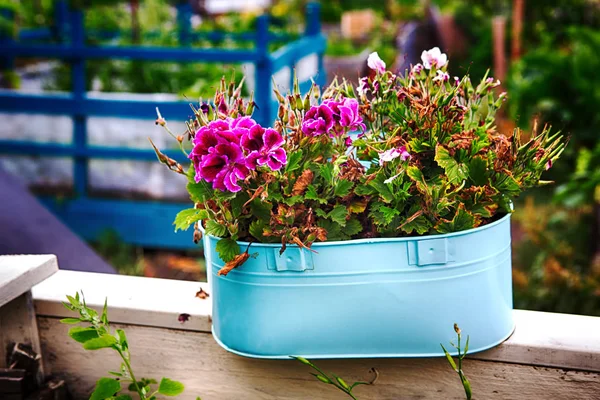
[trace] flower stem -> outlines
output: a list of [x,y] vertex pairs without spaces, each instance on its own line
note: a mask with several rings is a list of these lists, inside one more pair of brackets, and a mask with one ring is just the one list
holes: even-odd
[[123,361],[132,380],[137,392],[140,397],[141,400],[143,400],[146,398],[144,394],[140,388],[134,374],[130,363],[128,359],[123,353],[121,349],[116,349],[123,360]]

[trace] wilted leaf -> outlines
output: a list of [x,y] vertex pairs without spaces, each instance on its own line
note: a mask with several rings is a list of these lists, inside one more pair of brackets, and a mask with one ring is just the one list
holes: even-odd
[[249,254],[247,250],[246,251],[240,254],[239,254],[233,259],[225,264],[225,266],[218,271],[218,275],[221,276],[225,276],[235,268],[236,268],[242,265],[248,260],[249,256]]
[[312,181],[315,174],[309,169],[305,169],[302,173],[298,178],[294,184],[292,190],[292,195],[295,196],[302,195]]

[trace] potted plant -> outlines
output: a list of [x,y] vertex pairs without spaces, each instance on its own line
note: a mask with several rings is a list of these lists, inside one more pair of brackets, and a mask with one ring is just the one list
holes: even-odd
[[[188,190],[195,207],[182,211],[175,220],[176,230],[195,225],[195,240],[203,231],[208,272],[213,290],[213,335],[224,347],[243,355],[272,358],[296,355],[307,357],[443,356],[440,344],[452,339],[447,328],[456,322],[471,334],[470,352],[486,349],[506,339],[513,331],[510,244],[511,199],[527,188],[542,183],[540,176],[559,156],[565,146],[561,136],[545,128],[526,143],[522,143],[519,129],[509,136],[496,131],[494,114],[507,96],[493,94],[499,81],[486,77],[476,85],[469,79],[448,76],[446,55],[436,48],[422,53],[422,64],[414,65],[403,77],[392,74],[375,52],[369,56],[368,64],[375,74],[361,79],[357,89],[344,81],[335,81],[322,92],[315,86],[303,97],[296,86],[287,96],[275,91],[280,104],[278,118],[272,127],[261,127],[251,119],[254,104],[243,101],[240,88],[222,81],[212,105],[204,104],[195,111],[187,135],[194,147],[188,155],[192,163],[188,170],[157,150],[158,159],[174,171],[189,176]],[[166,121],[159,115],[157,123],[166,127]],[[183,149],[184,137],[177,137]]]

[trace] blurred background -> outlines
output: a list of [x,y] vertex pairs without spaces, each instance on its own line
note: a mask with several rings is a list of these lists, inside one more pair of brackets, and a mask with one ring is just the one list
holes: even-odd
[[187,103],[210,99],[221,75],[246,77],[246,96],[254,92],[261,121],[273,120],[271,91],[273,83],[285,92],[289,86],[294,68],[304,85],[312,79],[323,85],[338,74],[353,81],[366,72],[367,54],[376,50],[392,71],[400,72],[420,60],[421,51],[438,45],[450,58],[450,74],[481,79],[487,71],[503,82],[499,90],[508,92],[508,100],[498,120],[499,131],[509,134],[517,125],[530,134],[536,125],[549,124],[569,135],[570,143],[561,160],[544,177],[555,182],[518,199],[513,220],[513,276],[516,308],[600,315],[600,43],[600,0],[369,0],[331,0],[314,3],[298,0],[16,0],[0,0],[0,191],[3,203],[0,209],[0,253],[58,253],[62,268],[191,280],[206,280],[202,249],[193,243],[191,232],[174,233],[171,224],[175,213],[188,205],[184,180],[157,164],[146,137],[164,149],[176,149],[176,142],[153,123],[157,105],[175,133],[183,133],[189,113]]

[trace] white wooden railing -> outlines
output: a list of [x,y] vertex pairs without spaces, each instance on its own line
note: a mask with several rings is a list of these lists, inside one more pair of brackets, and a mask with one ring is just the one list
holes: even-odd
[[[88,397],[97,379],[119,366],[119,358],[109,351],[86,352],[66,335],[69,327],[60,323],[59,319],[73,315],[61,305],[66,295],[83,289],[88,305],[100,309],[108,296],[109,319],[127,332],[136,376],[160,378],[164,375],[182,381],[187,387],[183,399],[250,399],[345,399],[344,395],[314,379],[305,366],[295,361],[260,360],[244,358],[229,353],[217,346],[210,333],[210,298],[202,299],[195,296],[204,283],[63,271],[58,271],[32,289],[41,346],[46,375],[51,373],[64,379],[76,399]],[[508,340],[494,349],[469,356],[464,365],[464,370],[472,385],[475,399],[600,399],[600,318],[515,310],[516,330]],[[369,379],[371,367],[377,369],[379,377],[374,385],[358,387],[355,391],[359,399],[464,399],[464,393],[458,378],[443,358],[429,359],[384,359],[320,360],[317,365],[352,381]],[[25,257],[11,260],[15,268],[25,268],[33,259]],[[188,322],[178,322],[182,312],[190,315]],[[35,262],[49,262],[39,258]]]

